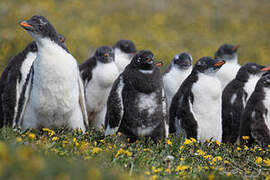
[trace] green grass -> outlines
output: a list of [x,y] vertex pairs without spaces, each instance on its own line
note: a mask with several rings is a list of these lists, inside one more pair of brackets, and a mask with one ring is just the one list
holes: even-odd
[[[88,131],[85,135],[78,131],[62,132],[54,132],[50,130],[34,131],[28,131],[21,133],[8,128],[0,129],[0,175],[1,179],[17,179],[21,178],[28,179],[115,179],[177,179],[181,178],[194,179],[226,179],[257,178],[259,179],[270,178],[270,148],[265,149],[255,146],[248,148],[244,146],[238,147],[226,144],[221,144],[217,142],[210,142],[200,143],[189,140],[182,144],[180,143],[180,139],[176,137],[170,137],[157,144],[150,140],[138,141],[134,143],[126,143],[117,135],[104,138],[102,131]],[[166,161],[166,157],[170,155],[175,158],[170,162]]]

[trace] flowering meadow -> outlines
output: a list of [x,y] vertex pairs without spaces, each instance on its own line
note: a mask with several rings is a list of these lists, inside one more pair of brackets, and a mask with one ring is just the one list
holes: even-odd
[[[181,178],[192,179],[238,179],[247,178],[270,179],[270,147],[263,149],[257,146],[250,147],[244,146],[234,146],[214,141],[210,141],[203,143],[199,143],[194,139],[188,139],[181,143],[179,137],[171,136],[157,144],[149,139],[137,141],[134,143],[129,143],[125,141],[120,133],[104,138],[102,131],[88,131],[84,134],[79,131],[73,131],[61,130],[55,131],[45,128],[39,131],[35,130],[23,132],[16,131],[8,128],[0,129],[0,179],[7,179],[97,179],[177,179]],[[250,137],[242,137],[247,140]]]

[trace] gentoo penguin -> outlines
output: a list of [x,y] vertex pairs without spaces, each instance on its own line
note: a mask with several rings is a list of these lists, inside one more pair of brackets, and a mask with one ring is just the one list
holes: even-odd
[[[250,146],[255,142],[260,145],[260,146],[265,147],[270,144],[270,120],[269,122],[270,116],[270,74],[268,71],[267,73],[263,75],[257,83],[254,91],[250,97],[245,108],[241,119],[240,138],[242,142],[248,141],[246,145]],[[243,140],[243,136],[247,136],[250,138],[247,140]]]
[[209,140],[211,139],[221,141],[222,133],[221,110],[221,99],[222,91],[221,84],[219,80],[216,75],[216,72],[221,68],[225,61],[212,59],[211,57],[203,57],[198,60],[193,69],[190,75],[186,78],[173,98],[170,108],[170,132],[176,132],[183,135],[183,138],[187,137],[188,138],[192,137],[202,142],[208,139]]
[[137,51],[136,48],[135,44],[132,41],[128,40],[120,40],[114,44],[113,47],[115,55],[115,62],[120,72],[123,72],[126,66],[130,63],[132,58]]
[[165,92],[167,100],[168,107],[170,106],[171,102],[172,99],[175,94],[183,82],[191,72],[192,70],[192,56],[189,54],[184,52],[176,55],[175,56],[171,62],[169,66],[165,71],[163,75],[163,80]]
[[238,61],[237,50],[239,46],[237,45],[234,46],[230,44],[223,44],[217,51],[215,54],[215,59],[221,59],[226,61],[226,63],[217,73],[217,75],[221,82],[222,86],[222,88],[226,88],[225,87],[232,79],[234,79],[237,73],[241,66],[238,63]]
[[[6,126],[11,126],[15,120],[16,115],[18,108],[19,97],[22,90],[27,76],[29,72],[33,62],[37,55],[37,44],[33,41],[26,46],[24,50],[12,58],[3,72],[1,76],[0,83],[0,95],[1,93],[0,102],[0,123],[1,127]],[[65,40],[65,38],[63,35],[59,34],[58,37],[62,44]]]
[[114,61],[114,53],[112,48],[108,46],[100,46],[96,51],[93,57],[91,57],[86,61],[80,65],[80,70],[84,84],[85,88],[85,92],[87,111],[88,115],[89,127],[101,128],[103,125],[104,127],[106,108],[107,98],[108,98],[111,88],[114,82],[117,78],[119,74],[119,71]]
[[107,104],[107,110],[105,120],[105,136],[119,132],[129,138],[131,142],[144,137],[149,137],[155,141],[159,141],[163,137],[168,137],[168,126],[167,107],[164,89],[163,86],[161,73],[154,62],[154,56],[152,52],[148,50],[140,50],[133,58],[131,62],[119,76],[115,82],[110,93]]
[[222,95],[222,127],[223,131],[222,138],[222,142],[226,143],[230,143],[234,144],[239,136],[240,124],[241,116],[244,109],[247,101],[254,90],[257,82],[260,78],[264,71],[268,69],[263,66],[259,65],[255,63],[247,63],[241,67],[236,76],[224,89]]
[[16,116],[16,126],[23,129],[30,128],[36,128],[47,127],[53,129],[58,127],[77,128],[84,130],[88,123],[85,103],[84,90],[77,62],[60,41],[55,29],[47,19],[42,16],[35,15],[30,19],[26,21],[19,21],[20,26],[24,28],[33,38],[37,45],[38,51],[36,59],[34,61],[23,88],[19,101],[18,112]]

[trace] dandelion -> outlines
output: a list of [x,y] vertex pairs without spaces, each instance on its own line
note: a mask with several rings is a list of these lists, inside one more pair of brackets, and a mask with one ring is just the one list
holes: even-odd
[[224,164],[229,164],[230,162],[228,160],[224,160]]
[[120,136],[121,136],[121,132],[118,132],[117,135]]
[[268,158],[264,160],[263,161],[265,165],[265,166],[269,167],[270,165],[270,159]]
[[151,151],[151,149],[150,148],[146,148],[142,150],[145,152]]
[[196,151],[198,155],[202,156],[205,155],[205,152],[199,149],[199,150]]
[[208,180],[214,180],[215,177],[214,174],[210,174],[209,176],[208,174]]
[[181,150],[185,147],[182,145],[178,148]]
[[187,165],[181,166],[183,165],[178,165],[175,169],[175,171],[181,171],[185,170],[189,168],[189,166]]
[[152,167],[152,171],[155,173],[159,173],[164,169],[162,168],[155,168],[153,165]]
[[16,142],[21,142],[22,140],[22,138],[21,137],[17,137],[16,140]]
[[206,155],[202,157],[205,159],[211,159],[213,157],[210,155]]
[[262,158],[261,157],[257,157],[255,161],[256,164],[261,164],[262,162]]
[[248,150],[249,149],[245,144],[244,146],[244,150]]
[[167,144],[170,145],[172,145],[172,142],[169,140],[167,140]]
[[158,176],[157,175],[153,175],[150,179],[151,180],[157,180],[158,178]]
[[92,154],[96,154],[102,151],[102,149],[97,147],[94,147],[92,151]]
[[150,175],[150,172],[149,171],[145,171],[144,174],[146,175]]
[[196,142],[197,142],[195,138],[190,138],[191,141],[195,143]]
[[72,141],[75,143],[77,141],[75,137],[74,137]]
[[218,145],[220,145],[220,142],[217,140],[214,142]]
[[184,142],[185,145],[191,144],[193,142],[189,139],[186,139]]
[[242,136],[243,141],[244,140],[247,140],[251,138],[248,136]]
[[236,148],[237,151],[241,151],[241,148],[239,147]]
[[90,160],[92,158],[90,156],[86,156],[85,155],[84,160]]
[[227,175],[225,176],[229,176],[227,177],[231,176],[231,172],[229,172],[225,174]]
[[217,170],[222,171],[225,169],[222,167]]
[[219,162],[220,160],[221,162],[222,158],[221,156],[217,156],[216,158]]
[[54,136],[52,139],[52,141],[56,141],[59,140],[59,137]]
[[132,152],[127,151],[129,150],[123,150],[125,149],[120,148],[116,154],[115,157],[116,159],[119,155],[124,154],[122,155],[132,156]]
[[31,141],[35,139],[35,134],[33,133],[29,133],[28,136]]

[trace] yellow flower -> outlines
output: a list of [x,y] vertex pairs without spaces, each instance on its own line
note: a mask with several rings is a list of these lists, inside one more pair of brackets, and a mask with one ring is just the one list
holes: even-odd
[[179,149],[182,150],[184,148],[183,144],[182,147],[181,145]]
[[231,172],[229,172],[225,174],[227,175],[225,176],[229,176],[227,177],[231,176]]
[[248,136],[242,136],[243,141],[244,140],[247,140],[251,138]]
[[187,145],[192,143],[192,141],[188,139],[187,138],[184,142],[184,144],[186,144]]
[[261,157],[257,157],[255,161],[257,164],[261,164],[262,162],[262,158]]
[[222,171],[225,169],[222,167],[217,170]]
[[249,149],[245,144],[244,146],[244,150],[248,150]]
[[158,173],[162,171],[164,169],[162,168],[156,168],[153,166],[152,165],[152,170],[154,173]]
[[269,143],[268,148],[270,148],[270,144]]
[[96,154],[102,151],[102,149],[97,147],[94,147],[92,151],[92,154]]
[[237,151],[241,151],[241,148],[239,147],[236,148]]
[[146,175],[150,175],[150,172],[149,171],[145,171],[144,174]]
[[151,180],[157,180],[158,178],[158,176],[157,175],[153,175],[150,179]]
[[224,164],[229,164],[230,162],[228,160],[224,160]]
[[76,138],[74,137],[72,141],[75,143],[76,142]]
[[132,156],[132,152],[127,151],[129,150],[123,150],[125,149],[120,148],[116,154],[115,157],[116,159],[119,155],[124,154],[122,155]]
[[221,162],[222,158],[221,156],[217,156],[216,158],[219,162],[220,160]]
[[189,168],[189,166],[187,165],[181,166],[183,165],[178,165],[175,169],[175,171],[180,171],[185,170]]
[[192,138],[189,139],[193,142],[197,142],[196,139]]
[[172,145],[172,142],[169,140],[167,140],[167,144],[170,145]]
[[204,159],[211,159],[213,157],[210,155],[206,155],[202,157],[204,157]]
[[270,159],[268,158],[264,160],[263,161],[266,167],[267,165],[269,168],[270,164]]
[[120,136],[121,136],[121,132],[118,132],[117,135]]
[[29,133],[28,136],[31,141],[35,139],[35,134],[33,133]]
[[16,142],[21,142],[22,140],[22,138],[21,137],[17,137],[16,140]]
[[151,151],[151,149],[150,148],[146,148],[142,150],[146,152]]
[[86,156],[85,155],[84,160],[88,160],[92,158],[90,156]]
[[201,156],[205,155],[205,152],[199,149],[198,151],[197,149],[197,154]]
[[215,177],[214,174],[210,174],[209,176],[208,174],[208,180],[214,180]]
[[220,142],[216,140],[215,143],[218,145],[220,145]]
[[104,142],[103,138],[102,140],[100,140],[101,143],[105,143]]
[[59,140],[59,137],[54,136],[52,139],[52,141],[56,141]]

